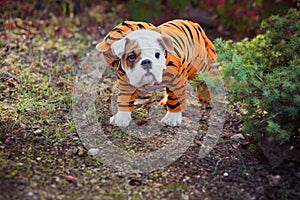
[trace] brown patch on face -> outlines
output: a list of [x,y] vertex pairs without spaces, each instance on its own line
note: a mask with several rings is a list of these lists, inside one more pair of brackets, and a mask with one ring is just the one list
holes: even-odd
[[[124,53],[122,57],[122,65],[124,69],[132,69],[134,68],[136,63],[141,59],[141,49],[137,41],[132,39],[126,38],[125,48]],[[135,59],[130,59],[135,57]],[[130,57],[131,55],[131,58]]]

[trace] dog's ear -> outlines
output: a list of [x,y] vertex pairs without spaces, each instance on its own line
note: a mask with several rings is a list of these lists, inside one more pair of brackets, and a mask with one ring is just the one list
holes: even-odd
[[124,53],[125,47],[126,44],[128,39],[127,38],[123,38],[115,42],[111,45],[112,52],[119,58],[121,58]]
[[158,41],[160,44],[164,49],[165,50],[171,54],[173,54],[174,50],[174,48],[173,43],[171,38],[167,36],[163,36],[160,38],[158,38]]
[[96,49],[100,52],[102,53],[107,51],[108,49],[109,51],[110,46],[104,41],[101,42],[96,45]]

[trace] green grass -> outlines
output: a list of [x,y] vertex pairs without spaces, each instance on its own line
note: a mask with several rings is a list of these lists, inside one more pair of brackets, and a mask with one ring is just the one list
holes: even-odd
[[68,125],[68,132],[71,133],[75,131],[75,126],[72,124],[71,119],[62,119],[64,115],[68,115],[70,111],[72,103],[71,99],[73,82],[75,73],[76,66],[71,56],[76,55],[79,59],[84,56],[84,49],[88,48],[87,44],[90,38],[78,33],[73,34],[71,38],[60,36],[54,38],[48,37],[42,38],[40,35],[32,36],[31,40],[27,40],[24,36],[25,32],[19,29],[9,31],[5,31],[9,38],[9,41],[0,40],[1,47],[18,45],[19,49],[10,49],[8,54],[1,53],[0,58],[3,58],[3,62],[4,68],[0,69],[0,74],[7,74],[13,78],[14,85],[10,85],[6,82],[1,82],[0,89],[1,108],[0,117],[2,121],[9,120],[15,121],[10,125],[21,123],[30,126],[41,126],[48,125],[44,129],[45,134],[54,134],[58,138],[64,138],[63,130],[66,122]]

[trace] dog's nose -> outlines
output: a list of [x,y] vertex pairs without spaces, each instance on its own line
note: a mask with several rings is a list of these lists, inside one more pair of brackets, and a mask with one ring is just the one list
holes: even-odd
[[152,60],[146,59],[142,61],[141,64],[142,65],[149,65],[153,62],[150,61]]
[[141,65],[144,70],[148,70],[152,68],[151,63],[152,65],[152,61],[148,59],[146,59],[142,61],[141,64]]

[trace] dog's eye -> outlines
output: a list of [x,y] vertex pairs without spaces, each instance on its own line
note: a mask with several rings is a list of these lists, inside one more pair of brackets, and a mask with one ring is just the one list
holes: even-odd
[[160,53],[156,52],[158,53],[155,53],[155,56],[158,60],[160,57]]
[[134,54],[132,54],[127,57],[127,61],[131,62],[131,63],[135,61],[136,57],[136,55]]

